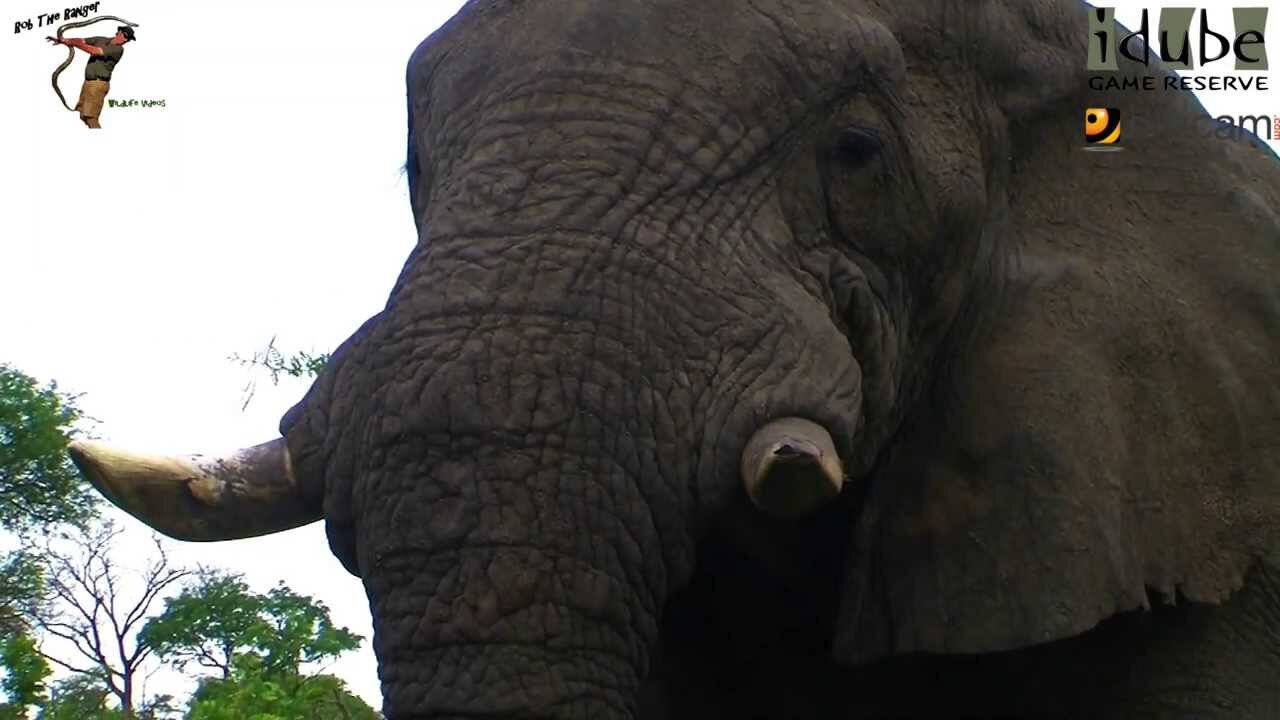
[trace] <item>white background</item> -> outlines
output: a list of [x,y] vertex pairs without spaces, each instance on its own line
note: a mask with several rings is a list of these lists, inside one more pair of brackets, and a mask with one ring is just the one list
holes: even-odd
[[[98,11],[141,24],[111,82],[111,99],[164,99],[166,108],[106,108],[101,132],[90,132],[57,102],[49,85],[49,74],[67,53],[42,41],[52,26],[11,35],[14,21],[61,9],[51,3],[7,1],[0,19],[0,166],[0,360],[84,395],[82,403],[103,438],[134,449],[176,453],[225,451],[276,437],[279,417],[307,388],[304,380],[273,387],[263,380],[247,411],[240,410],[249,373],[225,359],[233,352],[248,356],[278,333],[280,347],[328,352],[380,307],[416,238],[401,169],[405,155],[405,63],[415,45],[459,8],[461,0],[279,3],[237,1],[205,4],[147,1],[103,2]],[[213,564],[241,571],[262,591],[280,580],[329,604],[336,621],[367,637],[363,648],[330,667],[376,708],[380,701],[367,604],[361,585],[330,556],[321,523],[265,538],[207,545],[174,543],[178,562]],[[1201,95],[1212,114],[1280,113],[1275,92]],[[129,529],[126,551],[145,558],[149,540],[134,520],[120,516]],[[190,688],[175,673],[161,673],[146,690],[184,695]],[[85,57],[62,74],[63,93],[75,104]],[[1122,23],[1136,27],[1138,2],[1116,2]],[[1207,0],[1215,24],[1231,22],[1229,3]],[[69,35],[110,35],[116,24],[104,23]],[[1225,59],[1213,71],[1230,73]]]

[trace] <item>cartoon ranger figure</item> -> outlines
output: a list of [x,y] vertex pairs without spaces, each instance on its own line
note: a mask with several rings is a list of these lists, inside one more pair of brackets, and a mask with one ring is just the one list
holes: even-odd
[[[90,56],[86,65],[85,78],[75,110],[79,112],[81,120],[90,128],[101,128],[98,119],[104,104],[113,70],[124,54],[124,45],[136,38],[132,27],[126,25],[118,27],[117,33],[112,37],[65,38],[47,37],[50,42],[80,49]],[[54,88],[57,89],[55,72]]]

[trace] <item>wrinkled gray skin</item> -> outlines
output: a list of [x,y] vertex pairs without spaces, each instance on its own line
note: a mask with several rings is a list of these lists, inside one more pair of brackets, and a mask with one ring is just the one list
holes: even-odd
[[[845,718],[886,716],[1273,717],[1280,713],[1280,304],[1280,172],[1267,149],[1192,133],[1201,109],[1189,94],[1088,91],[1085,7],[1070,0],[474,0],[415,51],[408,66],[409,180],[419,239],[384,309],[350,338],[281,427],[308,502],[323,510],[333,551],[366,585],[389,718]],[[770,520],[745,498],[738,457],[755,428],[783,415],[810,418],[831,431],[851,482],[835,503],[797,521]],[[1125,152],[1081,152],[1084,107],[1122,108]]]

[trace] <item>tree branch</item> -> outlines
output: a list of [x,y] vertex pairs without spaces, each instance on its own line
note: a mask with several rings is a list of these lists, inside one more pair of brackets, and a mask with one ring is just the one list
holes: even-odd
[[89,669],[79,668],[69,664],[60,659],[41,650],[37,649],[36,652],[46,660],[55,664],[73,673],[92,675],[98,671],[94,669]]
[[352,720],[352,717],[349,711],[343,702],[343,699],[336,685],[330,688],[336,705],[346,720]]
[[148,617],[156,600],[172,585],[191,573],[186,569],[171,567],[160,539],[152,535],[159,555],[136,576],[142,585],[139,596],[132,603],[126,600],[131,583],[123,582],[121,573],[129,570],[114,563],[111,553],[121,530],[110,523],[105,523],[80,536],[60,535],[66,547],[46,536],[37,548],[47,565],[46,594],[47,610],[29,612],[30,622],[49,636],[67,643],[70,649],[89,663],[89,667],[80,667],[75,661],[59,658],[42,649],[41,656],[65,670],[98,677],[126,712],[132,712],[137,676],[154,649],[137,637],[139,626]]

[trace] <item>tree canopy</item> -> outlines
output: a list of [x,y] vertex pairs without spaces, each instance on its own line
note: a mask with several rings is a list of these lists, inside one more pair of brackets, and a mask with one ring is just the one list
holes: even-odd
[[57,523],[81,524],[93,515],[97,498],[83,481],[67,455],[66,448],[84,417],[77,405],[78,396],[61,392],[53,381],[43,386],[32,377],[6,364],[0,363],[0,529],[22,531]]
[[[263,351],[255,351],[248,359],[234,352],[228,359],[254,371],[260,368],[267,372],[273,385],[278,385],[282,377],[302,378],[318,376],[330,358],[329,353],[318,353],[302,351],[287,354],[275,347],[276,337],[272,336]],[[244,389],[244,401],[241,409],[247,408],[256,391],[256,379],[250,378]]]
[[270,673],[257,655],[237,656],[229,679],[214,678],[204,681],[193,697],[185,720],[240,720],[247,718],[266,720],[376,720],[381,715],[348,690],[344,682],[333,675],[319,674],[310,676],[292,672]]
[[[352,693],[341,679],[313,667],[358,647],[362,638],[333,623],[326,605],[280,584],[264,593],[254,592],[238,574],[208,569],[195,572],[169,564],[163,541],[153,535],[156,549],[140,562],[116,557],[118,528],[97,516],[102,503],[80,476],[65,450],[86,420],[77,404],[78,398],[0,362],[0,529],[19,549],[0,553],[0,720],[376,720],[381,715]],[[162,660],[181,669],[193,664],[210,671],[188,698],[144,694],[142,681]],[[315,375],[326,357],[302,353],[286,357],[272,346],[249,364],[262,365],[273,377]],[[184,580],[189,582],[160,609],[160,600],[177,590]]]
[[87,674],[78,674],[70,677],[54,685],[50,699],[40,707],[36,720],[125,720],[127,716],[123,711],[108,706],[108,699],[111,695],[99,677]]
[[[141,698],[137,679],[149,657],[185,669],[193,664],[210,672],[186,701],[184,720],[375,720],[380,714],[349,690],[340,678],[307,667],[330,661],[358,647],[363,638],[333,623],[325,604],[280,584],[265,592],[255,592],[238,574],[207,568],[195,573],[169,565],[159,540],[155,556],[134,579],[142,582],[128,598],[112,555],[118,530],[109,523],[99,523],[80,535],[46,538],[40,545],[47,574],[32,579],[38,597],[46,601],[23,606],[27,616],[14,640],[0,643],[0,689],[8,702],[0,705],[0,720],[27,720],[29,706],[40,708],[36,720],[163,720],[180,714],[168,696]],[[27,630],[62,640],[72,657],[60,657],[41,647]],[[51,666],[58,666],[72,675],[47,687]],[[185,582],[180,591],[166,600],[162,611],[155,607],[166,588]]]
[[49,665],[39,652],[34,639],[27,632],[23,631],[3,636],[0,640],[0,665],[6,672],[0,680],[0,689],[7,698],[7,702],[0,702],[0,720],[20,720],[26,717],[26,708],[41,702],[45,699],[47,689],[45,683],[51,672]]
[[176,596],[167,600],[165,610],[146,624],[141,636],[159,655],[181,668],[194,664],[217,673],[202,682],[189,707],[187,720],[233,720],[251,718],[288,720],[306,718],[362,719],[378,717],[371,707],[349,692],[340,678],[323,674],[306,674],[304,665],[330,660],[359,646],[361,637],[332,624],[327,607],[319,601],[297,593],[282,584],[265,593],[253,592],[240,576],[222,571],[206,571]]
[[142,568],[119,563],[116,550],[121,529],[109,522],[101,522],[84,531],[50,533],[27,545],[29,555],[39,557],[44,569],[42,601],[27,611],[27,620],[43,637],[60,639],[63,652],[40,651],[45,660],[73,674],[97,677],[126,713],[137,709],[140,672],[154,650],[141,631],[161,596],[191,574],[190,570],[170,564],[163,542],[154,535],[155,551]]
[[204,572],[180,594],[167,600],[164,611],[147,623],[140,636],[159,655],[184,668],[191,663],[216,671],[224,678],[231,677],[235,657],[254,656],[267,674],[298,672],[302,665],[330,659],[358,647],[362,638],[344,628],[334,627],[325,604],[298,593],[281,584],[264,594],[254,593],[239,575],[220,571]]
[[41,558],[29,551],[16,551],[0,554],[0,637],[23,632],[29,629],[29,619],[40,603],[44,593],[44,578],[45,568]]

